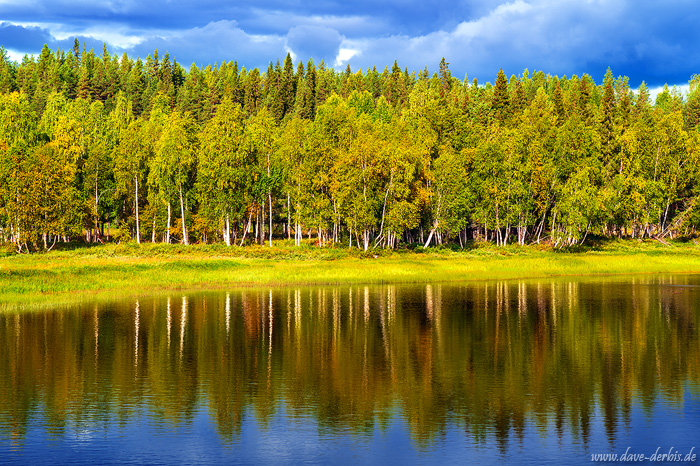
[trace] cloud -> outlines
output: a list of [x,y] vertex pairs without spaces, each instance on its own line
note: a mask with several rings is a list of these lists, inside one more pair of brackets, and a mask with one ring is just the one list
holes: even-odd
[[337,68],[341,68],[354,56],[359,52],[356,50],[348,48],[340,48],[337,55],[333,66]]
[[171,59],[175,59],[179,62],[186,65],[194,63],[200,66],[204,66],[218,62],[238,60],[239,64],[249,68],[256,66],[263,68],[269,61],[286,55],[284,37],[271,35],[252,35],[245,32],[233,21],[216,21],[208,24],[201,28],[195,28],[165,36],[158,36],[148,37],[132,49],[140,56],[144,57],[157,49],[161,56],[167,51],[170,55]]
[[[264,68],[271,59],[286,56],[286,40],[284,36],[248,34],[236,25],[236,21],[217,21],[200,28],[194,28],[175,32],[163,31],[133,40],[124,39],[119,45],[85,35],[69,36],[59,39],[47,28],[35,26],[23,26],[0,23],[0,44],[9,50],[11,59],[18,61],[23,54],[38,55],[45,44],[52,50],[69,50],[73,48],[75,38],[89,50],[94,50],[101,55],[105,41],[111,54],[120,54],[125,52],[135,57],[145,58],[157,49],[161,57],[168,51],[172,60],[176,60],[187,67],[193,63],[201,66],[235,60],[247,68],[257,67]],[[122,38],[111,31],[112,37]],[[111,36],[105,33],[104,38]]]
[[0,18],[13,23],[23,23],[39,21],[74,29],[103,23],[118,24],[146,34],[151,30],[168,31],[180,31],[197,27],[221,20],[234,21],[249,34],[262,35],[284,35],[292,26],[315,25],[333,28],[345,36],[354,38],[393,34],[421,35],[442,28],[450,28],[460,21],[477,17],[498,4],[498,0],[436,0],[429,2],[422,0],[326,0],[319,2],[308,2],[281,0],[239,0],[235,2],[216,0],[152,0],[148,1],[126,0],[4,0],[0,2]]
[[327,62],[332,62],[337,55],[342,39],[339,33],[335,30],[329,27],[308,25],[310,26],[299,26],[290,29],[286,37],[286,45],[294,54],[296,58],[306,61],[311,57],[315,58],[317,63],[322,59]]
[[483,16],[469,21],[463,21],[448,31],[441,30],[418,36],[392,35],[375,39],[347,40],[341,46],[360,51],[348,61],[353,69],[376,65],[392,64],[395,58],[410,69],[421,69],[426,65],[434,71],[442,55],[447,58],[455,75],[462,77],[466,73],[483,81],[492,81],[501,67],[507,74],[520,73],[525,68],[561,75],[589,73],[599,82],[609,65],[615,74],[629,75],[634,86],[645,80],[651,85],[684,82],[700,70],[700,52],[695,45],[700,41],[700,15],[686,2],[688,9],[668,8],[666,4],[567,0],[535,0],[528,2],[518,0],[499,5]]
[[[80,44],[85,44],[87,50],[93,49],[101,53],[103,42],[87,36],[76,36],[59,40],[46,28],[32,25],[27,26],[15,25],[4,23],[0,23],[0,45],[7,49],[9,58],[20,63],[24,55],[38,55],[45,44],[52,50],[60,49],[65,51],[73,48],[75,38],[78,38]],[[116,52],[121,49],[113,47],[110,52]]]
[[47,30],[37,27],[26,27],[5,23],[0,23],[0,45],[18,52],[27,53],[36,53],[41,50],[44,44],[52,41],[52,36]]
[[382,17],[367,15],[322,15],[317,13],[305,14],[298,14],[283,10],[262,10],[256,7],[245,20],[239,22],[247,31],[266,31],[270,33],[284,34],[291,28],[302,26],[317,26],[331,28],[337,31],[342,31],[343,36],[358,37],[378,36],[387,32],[391,27]]
[[240,65],[266,67],[268,62],[283,58],[289,50],[299,59],[316,58],[343,69],[349,62],[352,69],[391,66],[396,58],[402,68],[436,70],[440,57],[446,57],[454,76],[476,78],[481,82],[493,80],[500,67],[508,74],[519,74],[526,68],[560,76],[588,73],[599,83],[608,67],[617,75],[629,75],[632,87],[645,80],[649,86],[683,83],[700,70],[700,13],[695,0],[498,0],[435,0],[359,0],[351,2],[333,0],[312,3],[281,0],[242,0],[237,2],[170,0],[139,1],[135,0],[0,0],[0,44],[14,52],[38,53],[45,42],[52,48],[71,42],[74,35],[100,50],[104,40],[114,52],[145,56],[157,48],[185,64],[194,62],[201,65],[237,59]]

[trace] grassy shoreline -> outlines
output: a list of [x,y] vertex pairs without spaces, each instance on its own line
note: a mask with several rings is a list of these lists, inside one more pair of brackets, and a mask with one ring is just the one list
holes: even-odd
[[700,247],[693,242],[676,242],[666,245],[653,241],[610,241],[573,252],[556,251],[545,247],[534,247],[478,245],[464,251],[443,249],[393,252],[376,250],[367,253],[339,248],[296,247],[286,244],[271,248],[258,246],[242,248],[205,245],[186,246],[174,245],[103,245],[31,255],[10,255],[0,258],[0,310],[51,302],[63,302],[87,298],[134,295],[171,290],[198,290],[256,286],[325,285],[503,280],[553,277],[674,273],[700,273]]

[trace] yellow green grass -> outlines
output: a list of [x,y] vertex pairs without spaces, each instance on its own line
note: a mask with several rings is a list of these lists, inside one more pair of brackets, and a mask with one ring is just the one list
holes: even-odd
[[0,258],[0,309],[42,303],[57,302],[96,297],[127,296],[169,290],[220,289],[247,286],[325,285],[521,279],[577,275],[684,273],[700,273],[700,247],[693,242],[675,242],[667,245],[654,241],[612,241],[599,246],[572,252],[563,252],[544,247],[509,247],[479,246],[464,251],[438,250],[391,252],[375,251],[364,253],[354,250],[305,247],[299,248],[286,244],[272,248],[266,247],[227,248],[223,246],[135,245],[105,245],[30,255],[7,255]]

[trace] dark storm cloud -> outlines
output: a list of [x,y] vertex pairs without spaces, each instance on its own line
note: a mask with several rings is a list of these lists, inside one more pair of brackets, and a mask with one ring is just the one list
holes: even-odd
[[[127,24],[136,29],[187,29],[222,20],[235,21],[250,34],[282,33],[296,25],[288,23],[290,19],[315,16],[328,17],[351,17],[356,16],[379,19],[388,28],[385,33],[423,34],[485,12],[498,2],[437,0],[430,3],[420,0],[371,0],[349,1],[293,2],[278,0],[247,0],[232,2],[206,0],[194,2],[190,0],[154,0],[150,1],[130,0],[97,1],[75,0],[37,1],[10,0],[0,3],[0,17],[13,22],[47,22],[82,26],[98,21],[105,21]],[[281,20],[270,22],[260,21],[269,12],[282,14]]]
[[49,31],[38,27],[24,27],[6,23],[0,23],[0,44],[6,48],[25,53],[35,53],[42,48],[45,43],[50,43],[53,39]]
[[[12,25],[5,23],[0,23],[0,45],[21,54],[37,55],[46,44],[51,50],[59,49],[64,50],[72,49],[75,39],[77,38],[80,44],[84,44],[88,50],[92,49],[101,51],[103,43],[90,37],[79,36],[69,39],[57,40],[53,37],[48,29],[32,26],[27,27]],[[118,51],[114,47],[112,51]]]
[[[162,0],[147,2],[132,0],[117,1],[81,0],[38,1],[0,0],[0,16],[5,22],[0,29],[0,44],[13,51],[38,53],[44,42],[55,45],[73,41],[55,41],[72,33],[92,37],[91,42],[111,41],[110,50],[145,56],[157,47],[162,54],[166,50],[183,64],[194,62],[204,64],[237,59],[241,65],[266,67],[267,63],[291,52],[300,59],[322,59],[341,68],[349,62],[353,69],[375,66],[380,69],[397,59],[402,68],[435,70],[441,57],[446,57],[453,74],[461,78],[466,74],[482,81],[492,81],[500,67],[508,74],[538,70],[557,75],[590,74],[599,82],[608,67],[617,75],[627,75],[634,87],[644,80],[651,86],[687,82],[691,75],[700,72],[700,13],[695,0],[583,0],[447,1],[426,2],[422,0],[348,1],[327,0],[313,3],[297,1],[267,0],[242,2]],[[12,26],[13,22],[39,24],[41,28]]]

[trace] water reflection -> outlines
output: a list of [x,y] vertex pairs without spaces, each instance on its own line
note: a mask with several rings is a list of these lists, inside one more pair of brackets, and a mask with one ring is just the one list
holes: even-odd
[[67,427],[88,433],[107,422],[125,423],[144,413],[164,428],[190,423],[199,406],[206,405],[222,442],[239,441],[246,417],[252,416],[265,429],[282,409],[291,420],[313,418],[322,435],[366,436],[391,424],[397,415],[403,419],[415,444],[428,447],[456,426],[476,444],[494,440],[503,452],[513,438],[522,440],[529,429],[586,444],[595,428],[594,418],[600,413],[605,437],[612,446],[630,422],[634,404],[651,413],[656,404],[682,406],[687,384],[700,382],[700,341],[697,334],[699,291],[697,277],[679,276],[603,282],[560,281],[483,283],[472,285],[379,286],[246,290],[151,298],[87,306],[65,311],[0,315],[0,437],[22,447],[29,427],[38,423],[55,439],[64,435]]

